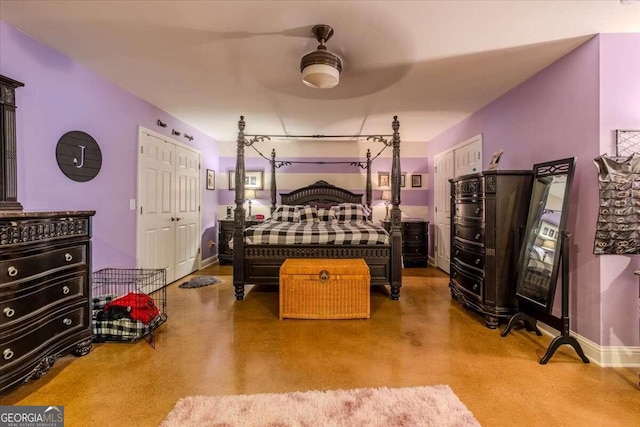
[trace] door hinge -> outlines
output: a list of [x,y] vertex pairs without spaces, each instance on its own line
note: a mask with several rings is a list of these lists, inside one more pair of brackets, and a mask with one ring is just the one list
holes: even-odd
[[200,204],[198,207],[198,212],[202,211],[201,210]]
[[144,207],[140,206],[140,213],[142,216],[143,212],[143,208]]
[[437,167],[434,167],[434,172],[437,173]]
[[437,213],[438,209],[436,205],[435,210],[436,214]]
[[141,154],[143,154],[144,148],[144,146],[141,146]]

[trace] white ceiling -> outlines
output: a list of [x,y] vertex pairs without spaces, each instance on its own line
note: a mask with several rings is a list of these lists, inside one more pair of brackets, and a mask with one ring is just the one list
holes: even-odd
[[[618,0],[590,1],[196,1],[0,0],[0,19],[80,63],[119,86],[219,140],[235,140],[239,115],[246,115],[247,133],[292,134],[320,134],[389,133],[393,115],[400,116],[402,140],[427,141],[493,100],[598,33],[640,32],[640,1],[623,6]],[[318,46],[309,29],[316,24],[330,24],[336,33],[326,46],[343,58],[343,73],[339,87],[327,90],[312,89],[301,84],[299,59]]]

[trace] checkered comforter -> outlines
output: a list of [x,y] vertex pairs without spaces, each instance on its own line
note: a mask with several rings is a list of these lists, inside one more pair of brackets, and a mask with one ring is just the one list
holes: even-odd
[[338,245],[382,245],[390,243],[389,234],[381,227],[365,221],[341,222],[336,221],[304,222],[283,222],[271,220],[245,229],[246,242],[250,245],[278,244],[282,245],[303,244]]

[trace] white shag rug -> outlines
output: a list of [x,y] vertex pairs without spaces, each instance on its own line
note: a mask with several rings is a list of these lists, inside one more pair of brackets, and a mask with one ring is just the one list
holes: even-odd
[[436,426],[440,427],[453,426],[481,426],[448,385],[432,386],[397,388],[363,388],[347,390],[335,390],[243,395],[209,396],[193,396],[180,399],[162,423],[160,427],[194,427],[217,426],[221,427],[252,426],[297,427],[308,426],[319,427],[404,426]]

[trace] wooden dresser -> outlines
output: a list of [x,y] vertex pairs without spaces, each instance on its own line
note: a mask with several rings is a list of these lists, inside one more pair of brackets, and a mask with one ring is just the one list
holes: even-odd
[[90,302],[91,252],[91,221],[95,211],[46,212],[0,211],[0,393],[23,382],[40,377],[48,371],[58,357],[70,352],[80,356],[88,354],[91,348],[92,330]]
[[486,171],[481,173],[461,176],[451,180],[451,252],[450,287],[452,296],[463,305],[479,312],[484,316],[486,325],[490,328],[497,328],[500,320],[509,317],[517,311],[517,302],[514,295],[517,278],[518,258],[529,207],[532,182],[532,171],[508,171]]

